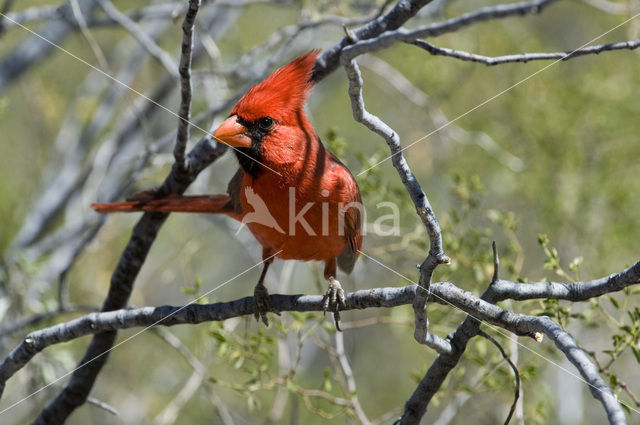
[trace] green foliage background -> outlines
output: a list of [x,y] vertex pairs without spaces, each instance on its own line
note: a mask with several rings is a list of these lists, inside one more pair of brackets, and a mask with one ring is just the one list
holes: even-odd
[[[521,169],[511,169],[476,142],[463,143],[438,132],[404,152],[443,225],[446,252],[454,262],[438,269],[435,280],[450,280],[465,289],[481,294],[492,274],[491,241],[497,240],[502,262],[502,277],[524,281],[590,279],[618,272],[639,259],[640,244],[638,159],[640,155],[640,79],[638,51],[607,52],[553,64],[538,62],[488,67],[430,55],[411,46],[397,45],[378,54],[428,95],[432,104],[452,119],[535,73],[541,72],[454,123],[474,134],[484,133],[521,162]],[[267,417],[277,387],[288,390],[287,421],[297,417],[300,423],[345,423],[350,411],[325,400],[304,396],[304,389],[316,389],[342,397],[338,378],[325,351],[309,348],[333,337],[333,326],[319,314],[301,315],[284,313],[266,330],[251,318],[171,329],[208,368],[211,379],[180,412],[178,423],[218,423],[208,395],[214,393],[250,424]],[[59,154],[51,148],[77,81],[87,72],[86,66],[58,52],[0,94],[0,219],[0,249],[7,247],[43,183],[42,169]],[[229,231],[202,217],[173,215],[165,225],[138,280],[132,305],[184,304],[255,263]],[[344,313],[346,323],[381,315],[384,323],[348,331],[344,335],[357,382],[359,399],[371,419],[402,406],[436,355],[413,341],[412,309]],[[583,44],[625,20],[626,16],[608,15],[579,2],[559,2],[540,15],[479,24],[435,40],[435,44],[489,55],[569,50]],[[540,302],[504,303],[504,307],[531,314],[548,314],[565,325],[588,350],[594,350],[603,364],[616,359],[605,372],[623,400],[634,405],[618,384],[623,380],[638,392],[639,295],[636,290],[589,303]],[[187,362],[150,331],[115,349],[92,394],[132,418],[146,424],[172,399],[192,372]],[[502,423],[512,397],[512,377],[496,350],[485,342],[476,338],[426,415],[427,424],[459,393],[473,393],[451,423]],[[400,237],[366,236],[364,250],[415,281],[415,265],[423,260],[429,242],[389,160],[358,178],[371,221],[390,211],[376,208],[378,202],[394,201],[402,208]],[[320,134],[356,174],[387,155],[385,143],[352,119],[344,71],[340,69],[316,87],[310,101],[310,116]],[[548,340],[540,344],[521,338],[520,359],[527,423],[558,423],[562,380],[583,396],[579,423],[603,424],[604,414],[582,383],[536,355],[534,351],[569,369]],[[137,216],[112,216],[68,276],[72,302],[99,305],[108,288],[109,278]],[[428,111],[411,103],[382,78],[363,66],[366,106],[397,130],[405,146],[435,129]],[[219,46],[228,63],[283,25],[296,22],[301,5],[250,5]],[[21,376],[12,378],[2,407],[72,369],[89,341],[85,338],[46,350]],[[348,290],[410,283],[364,258],[354,275],[340,279]],[[290,293],[321,293],[323,284],[316,265],[295,264]],[[278,338],[300,343],[299,367],[292,375],[277,383]],[[445,306],[429,306],[432,330],[443,336],[455,329],[465,315]],[[212,294],[206,301],[228,300],[249,295],[259,273],[257,269]],[[22,423],[59,389],[58,383],[9,413],[9,423]],[[233,158],[215,164],[206,185],[212,193],[223,190],[236,165]],[[122,423],[93,406],[84,406],[68,423]],[[357,8],[350,4],[303,2],[316,13],[353,13]],[[638,20],[606,35],[598,43],[638,38]],[[127,33],[120,29],[91,30],[105,51]],[[83,37],[75,34],[63,47],[92,62],[93,56]],[[167,164],[147,170],[137,186],[150,187],[160,182],[169,168]],[[447,18],[487,4],[479,1],[453,2],[444,9]],[[26,36],[14,28],[1,38],[0,55],[5,55]],[[41,305],[27,306],[25,311],[42,312],[55,303],[55,283],[41,293]],[[160,68],[151,61],[133,85],[142,90],[159,74]],[[341,28],[328,27],[315,47],[328,47],[342,36]],[[81,121],[96,109],[98,99],[87,98],[76,114]],[[175,53],[180,43],[178,24],[174,36],[161,40],[164,48]],[[39,265],[20,264],[27,288]],[[501,332],[485,328],[511,350],[515,347]],[[162,134],[175,126],[172,116],[156,132]],[[20,2],[19,7],[53,3],[44,0]],[[630,412],[629,423],[640,423],[640,415]],[[205,108],[202,99],[195,99],[196,112]],[[283,266],[272,272],[272,286]],[[132,6],[126,2],[115,2],[122,10]],[[168,107],[176,110],[177,94]],[[137,331],[121,332],[121,340]],[[23,337],[16,334],[9,348]]]

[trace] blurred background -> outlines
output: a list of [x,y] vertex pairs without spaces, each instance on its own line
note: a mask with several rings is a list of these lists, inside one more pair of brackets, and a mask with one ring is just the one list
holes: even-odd
[[[7,16],[68,50],[65,54],[8,19],[0,21],[0,240],[0,352],[3,358],[30,332],[98,309],[108,290],[110,277],[139,214],[98,216],[89,204],[117,199],[159,185],[170,170],[177,118],[77,59],[84,60],[175,112],[181,99],[174,71],[179,57],[185,1],[2,1]],[[480,295],[492,275],[491,241],[496,239],[501,258],[501,278],[517,280],[587,280],[618,272],[637,261],[640,252],[639,177],[640,140],[639,51],[622,50],[559,62],[404,151],[442,225],[445,249],[453,264],[440,267],[434,276]],[[150,330],[116,348],[92,392],[93,401],[71,415],[68,424],[273,423],[359,423],[353,411],[331,398],[350,398],[349,375],[337,361],[335,332],[330,316],[282,313],[267,329],[250,317],[215,323]],[[381,1],[222,1],[205,1],[197,17],[193,72],[193,121],[207,131],[227,117],[236,95],[280,65],[313,48],[326,49],[344,37],[343,24],[355,28],[375,16],[384,6]],[[392,126],[406,146],[549,65],[548,61],[489,66],[433,56],[411,45],[397,44],[374,55],[360,57],[367,108]],[[316,86],[308,104],[309,117],[323,140],[358,176],[370,224],[390,210],[375,206],[388,200],[400,206],[399,236],[367,234],[363,251],[415,281],[428,248],[428,237],[390,161],[371,167],[389,154],[384,141],[353,120],[344,69],[338,69]],[[226,218],[173,214],[164,225],[137,280],[131,306],[183,305],[259,262],[261,250],[246,229]],[[391,424],[437,354],[413,341],[413,314],[410,305],[396,308],[343,313],[344,333],[338,337],[349,359],[359,402],[370,420]],[[441,46],[487,55],[566,51],[582,46],[640,11],[639,1],[584,0],[556,2],[540,14],[479,23],[429,41]],[[547,314],[564,326],[600,363],[603,375],[626,404],[638,410],[640,347],[640,295],[637,288],[581,304],[550,301],[503,302],[502,307],[529,314]],[[575,370],[546,339],[541,345],[525,337],[514,340],[503,330],[485,327],[508,351],[521,372],[523,411],[513,423],[602,424],[606,416],[583,382],[561,369]],[[477,337],[432,403],[423,424],[503,423],[513,396],[513,375],[495,348]],[[73,369],[90,339],[86,337],[46,349],[9,381],[0,405],[1,410]],[[326,290],[318,264],[275,262],[267,284],[271,292],[320,294]],[[411,284],[375,263],[362,257],[352,275],[339,277],[346,290]],[[436,0],[405,25],[410,28],[436,22],[488,5],[483,1]],[[221,193],[238,165],[229,152],[199,176],[189,193]],[[3,414],[2,424],[27,424],[63,386],[65,378]],[[204,297],[199,302],[227,301],[250,295],[260,273],[257,268]],[[443,337],[455,329],[466,315],[447,306],[429,305],[431,331]],[[640,17],[598,39],[595,44],[640,39]],[[628,409],[628,423],[640,424],[640,415]],[[119,333],[120,341],[139,331],[134,329]],[[98,406],[100,401],[114,408],[117,416]],[[145,46],[137,29],[153,41]],[[192,127],[192,143],[203,135]],[[147,46],[158,43],[155,58]]]

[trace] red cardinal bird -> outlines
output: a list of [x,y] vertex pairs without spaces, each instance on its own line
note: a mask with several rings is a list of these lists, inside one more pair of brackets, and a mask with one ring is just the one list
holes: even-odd
[[276,71],[262,82],[252,87],[239,101],[232,111],[230,117],[220,125],[213,135],[213,139],[231,146],[235,151],[240,167],[228,185],[228,195],[190,196],[175,196],[157,199],[147,195],[135,197],[127,202],[91,205],[100,213],[141,211],[223,213],[246,224],[263,249],[264,268],[254,290],[255,316],[268,325],[266,311],[274,311],[266,288],[263,284],[266,272],[274,257],[306,261],[315,260],[325,262],[324,276],[330,283],[323,302],[324,309],[333,311],[339,330],[339,307],[344,305],[344,293],[336,277],[337,265],[348,274],[352,271],[362,245],[361,222],[362,212],[361,197],[355,179],[346,167],[324,147],[304,111],[304,105],[314,83],[310,80],[318,51],[311,51]]

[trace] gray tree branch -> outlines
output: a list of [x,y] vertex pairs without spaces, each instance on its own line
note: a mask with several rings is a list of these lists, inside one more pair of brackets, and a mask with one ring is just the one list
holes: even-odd
[[640,283],[640,260],[621,272],[597,279],[588,281],[581,281],[568,283],[550,282],[521,283],[505,280],[498,280],[491,288],[493,293],[498,300],[558,299],[567,300],[575,302],[582,301],[601,296],[608,293],[619,291],[629,286]]
[[[398,28],[418,13],[421,9],[433,0],[399,0],[394,7],[385,14],[358,28],[350,31],[351,37],[358,40],[364,40],[377,37],[386,31],[390,31]],[[344,37],[341,41],[323,52],[318,59],[314,69],[314,73],[312,77],[313,81],[319,81],[334,71],[339,66],[343,49],[351,44],[354,41],[348,37]]]
[[[116,335],[116,331],[108,331],[95,335],[80,364],[61,393],[47,405],[36,420],[35,424],[63,423],[72,411],[85,402],[98,374],[108,357],[107,353],[114,343]],[[169,214],[150,213],[143,216],[135,227],[131,238],[113,274],[108,295],[102,307],[103,311],[115,310],[126,306],[133,287],[133,283],[160,228]],[[225,149],[223,145],[218,145],[205,135],[189,154],[189,168],[184,172],[178,172],[175,166],[159,190],[163,194],[176,193],[181,194],[204,168],[224,153]]]
[[[39,62],[45,58],[55,50],[54,45],[44,41],[42,38],[33,35],[19,45],[0,62],[0,92],[12,81],[16,78],[23,75],[31,66]],[[41,36],[55,44],[61,44],[74,30],[74,28],[77,24],[70,4],[66,4],[58,10],[65,19],[55,19],[48,23],[37,31]],[[96,5],[93,0],[78,0],[80,12],[84,15],[89,15]],[[7,19],[2,20],[13,23]],[[4,25],[9,26],[5,21]]]
[[[209,321],[217,321],[252,314],[255,308],[252,296],[233,301],[206,305],[190,304],[180,307],[167,306],[117,310],[90,314],[47,328],[30,333],[0,364],[0,390],[4,389],[7,380],[31,360],[33,356],[50,345],[68,341],[89,334],[100,334],[133,327],[170,326],[189,323],[194,324]],[[528,316],[507,311],[492,303],[506,298],[494,295],[491,303],[461,289],[448,281],[431,284],[429,300],[458,308],[471,316],[464,322],[473,321],[478,326],[483,321],[507,330],[516,335],[532,335],[540,332],[549,337],[574,365],[587,383],[594,397],[602,403],[612,424],[625,423],[624,415],[614,395],[598,374],[598,369],[578,346],[570,335],[547,317]],[[347,294],[345,310],[399,306],[413,303],[417,292],[425,291],[420,286],[412,285],[403,287],[378,288],[358,291]],[[280,311],[322,311],[322,295],[272,295],[273,306]],[[617,291],[631,285],[640,283],[637,275],[632,274],[631,270],[637,271],[639,262],[634,267],[617,274],[590,282],[609,282],[608,292]],[[464,350],[454,345],[455,349],[439,356],[432,368],[443,358],[461,354]],[[402,423],[417,423],[418,415],[408,416],[406,410]],[[583,293],[574,292],[573,296],[576,301],[585,300]],[[525,287],[531,284],[508,283]]]
[[[593,375],[590,362],[586,363],[583,355],[575,352],[574,341],[549,319],[513,314],[498,307],[491,303],[508,299],[520,300],[541,298],[562,299],[574,301],[583,301],[609,293],[619,291],[629,286],[640,283],[640,261],[624,271],[591,281],[567,283],[547,282],[524,283],[502,280],[497,280],[483,296],[488,302],[460,289],[448,282],[432,283],[428,301],[456,307],[472,315],[461,327],[475,326],[463,333],[460,327],[446,343],[449,349],[442,351],[433,366],[442,373],[447,369],[438,369],[437,365],[448,360],[455,366],[474,328],[479,333],[480,320],[499,326],[519,335],[527,335],[537,332],[542,332],[549,336],[577,367],[586,381],[593,385],[592,392],[606,407],[608,414],[615,419],[617,414],[606,393],[602,393],[602,383]],[[71,340],[87,334],[101,334],[125,328],[159,325],[167,326],[189,323],[198,323],[252,314],[254,309],[252,296],[235,301],[205,305],[192,304],[182,307],[150,307],[94,313],[32,333],[0,363],[0,390],[4,389],[7,379],[29,362],[34,355],[50,345]],[[392,307],[413,303],[417,292],[424,292],[419,286],[412,285],[406,287],[363,290],[347,294],[346,310],[379,307]],[[272,295],[272,302],[279,311],[322,311],[322,295]],[[461,332],[468,339],[459,341]],[[415,411],[409,408],[404,415]],[[106,357],[104,352],[96,355]],[[433,377],[429,372],[425,377]]]
[[[522,300],[531,299],[561,299],[573,301],[586,301],[589,296],[596,297],[606,293],[618,291],[632,285],[640,284],[640,261],[622,272],[598,279],[585,282],[563,283],[550,282],[522,283],[503,280],[499,280],[493,284],[486,290],[481,299],[490,303],[494,303],[508,299]],[[451,370],[457,365],[470,339],[479,333],[481,323],[473,316],[468,316],[448,340],[456,348],[452,353],[439,355],[429,369],[418,385],[416,389],[405,405],[405,411],[399,423],[404,424],[417,423],[424,414],[431,399],[438,391]],[[439,284],[433,284],[431,290],[433,294],[440,288]]]
[[622,42],[595,45],[564,52],[540,53],[528,53],[490,57],[453,49],[438,47],[423,40],[414,40],[408,43],[419,47],[433,55],[446,56],[461,60],[480,63],[491,66],[508,63],[526,63],[530,61],[541,60],[568,60],[577,57],[592,54],[597,54],[605,51],[622,50],[633,50],[640,47],[640,40],[634,40]]
[[172,58],[168,53],[158,46],[151,36],[146,32],[131,18],[117,9],[110,0],[98,0],[100,5],[107,15],[130,33],[145,49],[145,50],[165,68],[169,74],[178,80],[178,70]]
[[512,370],[514,374],[515,381],[514,400],[510,409],[507,417],[505,420],[504,425],[508,425],[516,409],[517,403],[520,397],[520,375],[516,365],[510,358],[497,340],[487,333],[481,330],[479,333],[479,335],[485,338],[497,347],[501,354],[504,360],[508,363]]
[[441,22],[431,24],[412,30],[401,28],[387,31],[374,37],[361,38],[351,45],[343,46],[341,55],[354,58],[363,54],[378,51],[389,47],[397,42],[410,42],[416,39],[427,37],[435,37],[456,31],[470,25],[491,20],[542,12],[547,7],[557,0],[535,0],[509,4],[504,4],[489,6]]
[[190,135],[190,122],[191,116],[190,112],[192,95],[191,76],[191,68],[193,44],[193,35],[196,15],[200,6],[200,0],[189,0],[189,7],[182,26],[183,34],[180,64],[178,68],[181,82],[181,102],[179,110],[179,120],[174,155],[178,171],[182,172],[186,171],[185,156],[186,145]]
[[424,344],[434,349],[441,345],[440,340],[428,332],[428,320],[426,312],[427,295],[435,268],[440,264],[448,264],[450,260],[443,251],[441,229],[429,201],[403,155],[398,134],[380,119],[366,110],[362,93],[362,76],[355,60],[344,53],[341,59],[346,71],[349,82],[349,91],[354,119],[361,123],[384,139],[391,152],[392,162],[411,198],[418,214],[426,228],[430,239],[430,249],[426,258],[420,266],[420,284],[425,290],[417,293],[413,305],[415,316],[415,330],[414,337],[419,343]]
[[[18,24],[25,24],[29,22],[50,20],[63,19],[67,16],[68,12],[66,8],[70,7],[67,2],[57,6],[37,6],[6,14],[11,20],[6,23],[6,29],[11,28]],[[134,21],[165,19],[170,18],[179,2],[168,2],[155,5],[152,5],[137,9],[126,15]],[[89,16],[86,23],[88,27],[114,25],[118,25],[118,22],[110,18]]]

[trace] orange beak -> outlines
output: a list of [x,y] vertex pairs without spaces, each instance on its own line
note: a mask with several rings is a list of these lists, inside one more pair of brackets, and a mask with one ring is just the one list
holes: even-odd
[[213,135],[213,139],[232,147],[238,147],[249,148],[252,144],[252,140],[246,133],[246,128],[238,122],[236,115],[233,115],[223,122],[215,131]]

